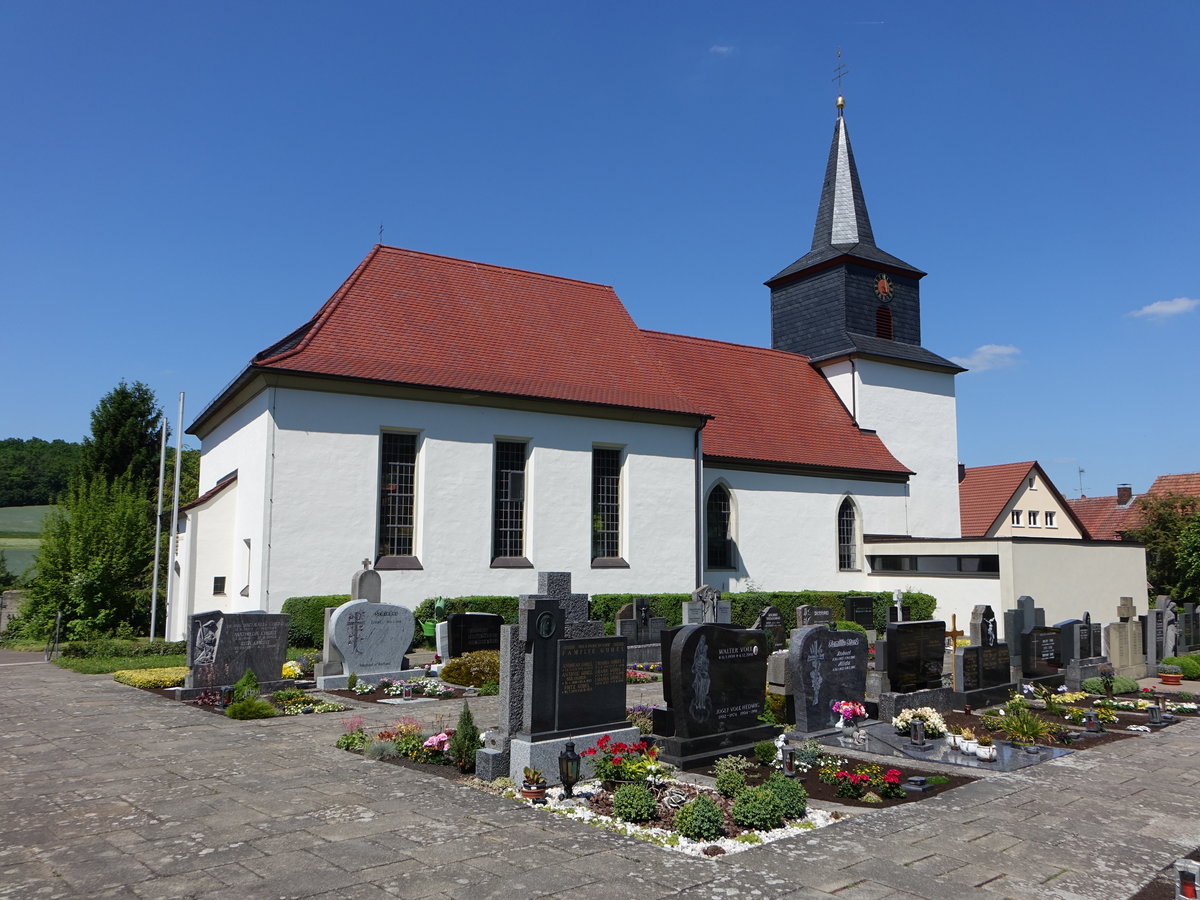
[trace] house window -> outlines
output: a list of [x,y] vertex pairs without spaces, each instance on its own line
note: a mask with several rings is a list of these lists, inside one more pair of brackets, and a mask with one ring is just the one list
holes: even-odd
[[383,433],[381,445],[381,461],[378,554],[379,560],[401,558],[412,559],[415,555],[415,483],[417,434]]
[[842,503],[839,509],[837,521],[838,555],[839,569],[843,571],[857,571],[857,533],[856,512],[853,502],[847,497]]
[[224,576],[218,576],[213,578],[213,595],[225,595],[226,577]]
[[1022,526],[1022,511],[1014,509],[1011,514],[1011,524],[1014,526]]
[[592,559],[620,559],[620,489],[621,453],[620,449],[594,448],[592,472]]
[[1046,528],[1052,528],[1056,527],[1055,520],[1055,511],[1045,511],[1044,516],[1044,524]]
[[1028,478],[1028,486],[1029,490],[1036,490],[1036,477],[1032,476]]
[[723,485],[717,484],[710,492],[705,508],[706,544],[706,569],[733,569],[733,546],[731,526],[731,499],[728,491]]
[[878,306],[876,313],[876,336],[883,339],[892,340],[894,335],[893,320],[893,314],[891,310],[888,306]]
[[1038,527],[1038,521],[1039,513],[1035,510],[1030,510],[1028,513],[1028,527]]
[[493,529],[493,561],[524,561],[524,515],[526,456],[526,443],[513,441],[497,441],[495,449],[494,510]]

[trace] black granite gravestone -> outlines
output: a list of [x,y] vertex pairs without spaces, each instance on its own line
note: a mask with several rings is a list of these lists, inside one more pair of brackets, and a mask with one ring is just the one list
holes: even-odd
[[806,626],[793,632],[788,655],[789,676],[793,694],[797,734],[807,734],[832,727],[839,718],[832,710],[831,705],[836,700],[851,700],[861,702],[865,699],[868,650],[866,636],[856,631],[834,631],[826,626]]
[[449,658],[455,658],[470,652],[489,650],[500,651],[500,630],[504,621],[502,616],[484,613],[450,614],[446,619],[449,645]]
[[832,611],[829,607],[810,605],[801,605],[796,608],[796,627],[803,627],[814,625],[827,625],[833,621]]
[[627,639],[621,637],[564,640],[558,641],[558,688],[555,729],[561,731],[589,728],[593,725],[621,721],[625,716]]
[[1060,648],[1060,629],[1044,626],[1036,626],[1031,630],[1021,635],[1022,657],[1022,672],[1025,677],[1038,678],[1058,675],[1061,669]]
[[942,671],[945,655],[945,623],[941,621],[919,621],[915,622],[889,622],[887,629],[886,662],[892,692],[905,693],[942,687]]
[[874,597],[852,596],[845,599],[847,618],[868,630],[875,630],[874,609]]
[[762,630],[768,633],[769,645],[768,652],[782,648],[787,639],[787,631],[782,614],[778,608],[772,605],[763,608],[752,626],[753,630]]
[[654,710],[655,734],[664,761],[677,766],[686,767],[753,747],[756,742],[773,737],[777,730],[759,722],[765,698],[767,653],[765,632],[713,624],[685,625],[663,632],[664,652],[664,697],[669,707]]

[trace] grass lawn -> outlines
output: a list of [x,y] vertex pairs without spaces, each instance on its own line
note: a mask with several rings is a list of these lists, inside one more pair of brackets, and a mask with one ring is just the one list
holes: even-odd
[[40,544],[40,538],[44,517],[54,507],[48,506],[31,506],[27,507],[0,507],[0,551],[4,552],[8,569],[15,574],[22,575],[32,568],[33,561]]

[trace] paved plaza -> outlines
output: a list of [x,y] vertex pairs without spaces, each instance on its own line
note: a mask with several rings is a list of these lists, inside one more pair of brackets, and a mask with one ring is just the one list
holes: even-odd
[[[1200,845],[1200,721],[1190,720],[1159,733],[1110,744],[1013,774],[989,778],[919,804],[868,812],[821,830],[724,858],[697,859],[540,812],[435,776],[360,758],[332,746],[340,730],[338,714],[237,722],[115,683],[110,676],[82,676],[36,660],[36,655],[0,652],[0,897],[39,898],[471,898],[539,896],[647,900],[660,897],[905,897],[1120,898],[1130,896],[1172,861]],[[454,725],[459,703],[418,704],[430,724]],[[471,700],[480,727],[495,722],[496,698]],[[394,708],[367,708],[368,727],[395,721]]]

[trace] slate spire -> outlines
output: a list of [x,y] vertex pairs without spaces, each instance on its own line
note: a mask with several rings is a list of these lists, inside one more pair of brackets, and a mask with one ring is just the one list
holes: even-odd
[[812,251],[831,246],[844,247],[848,245],[864,244],[875,247],[874,238],[842,110],[839,108],[813,234]]

